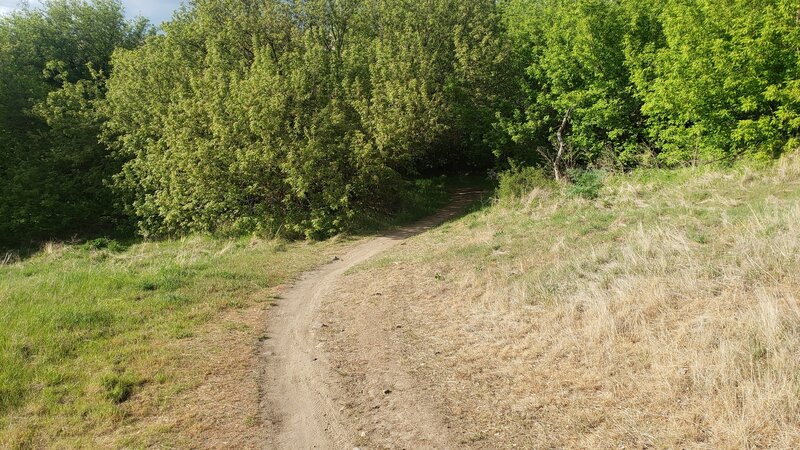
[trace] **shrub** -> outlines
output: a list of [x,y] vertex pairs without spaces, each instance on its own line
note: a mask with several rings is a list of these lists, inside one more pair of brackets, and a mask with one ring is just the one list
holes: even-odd
[[554,181],[546,176],[543,169],[534,167],[521,167],[513,163],[511,169],[500,173],[499,178],[498,197],[502,199],[507,198],[517,198],[537,188],[544,187],[552,187]]
[[568,173],[571,183],[567,191],[568,196],[573,197],[581,197],[592,200],[598,198],[603,185],[603,180],[605,176],[604,172],[600,170],[596,170],[570,169]]
[[124,251],[126,247],[115,240],[106,238],[98,238],[91,240],[87,241],[83,246],[84,249],[89,250],[107,250],[116,253]]
[[[165,31],[134,50],[115,53],[103,111],[108,116],[102,127],[105,142],[126,161],[113,183],[145,237],[205,232],[231,234],[266,231],[287,237],[324,238],[353,228],[360,216],[375,211],[392,211],[404,201],[402,181],[455,164],[472,167],[489,157],[479,131],[490,128],[491,107],[476,112],[476,94],[495,90],[495,61],[503,55],[502,49],[482,45],[498,37],[496,3],[484,0],[440,0],[421,3],[413,10],[392,3],[266,0],[253,3],[237,1],[194,1],[190,12],[165,25]],[[471,147],[485,150],[473,165],[467,155]],[[335,43],[324,30],[337,30]],[[480,101],[493,105],[493,96]]]

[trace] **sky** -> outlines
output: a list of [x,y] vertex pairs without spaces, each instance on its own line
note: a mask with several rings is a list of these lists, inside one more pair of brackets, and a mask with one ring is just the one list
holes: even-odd
[[[173,12],[180,4],[182,0],[122,0],[129,18],[139,15],[147,17],[155,24],[160,24],[162,21],[169,20]],[[0,0],[0,14],[4,14],[13,10],[19,4],[19,0]],[[38,2],[34,0],[29,3],[35,6]]]

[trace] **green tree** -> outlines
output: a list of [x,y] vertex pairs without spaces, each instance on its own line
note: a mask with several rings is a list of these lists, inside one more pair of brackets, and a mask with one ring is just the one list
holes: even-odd
[[484,134],[490,132],[498,91],[490,81],[502,61],[500,29],[492,0],[428,0],[407,5],[389,1],[340,0],[312,0],[301,2],[196,1],[165,26],[165,34],[151,38],[142,48],[116,53],[109,85],[105,134],[108,143],[127,159],[116,184],[125,195],[143,234],[172,234],[185,232],[265,229],[303,236],[323,236],[346,229],[361,212],[377,209],[389,214],[404,188],[403,179],[457,161],[487,164],[486,157],[477,151]]
[[31,239],[46,239],[112,225],[118,218],[110,191],[104,181],[117,171],[119,165],[98,140],[101,120],[97,107],[104,94],[104,79],[110,68],[110,58],[115,48],[136,46],[150,31],[145,20],[126,22],[121,3],[110,0],[87,2],[75,0],[51,0],[44,3],[41,9],[24,8],[0,20],[0,149],[3,153],[0,171],[4,181],[0,187],[0,244],[17,245]]
[[649,133],[661,148],[661,159],[671,163],[723,160],[730,161],[743,154],[772,157],[797,144],[797,98],[798,62],[800,43],[798,32],[798,11],[796,2],[782,1],[673,0],[666,3],[661,18],[667,44],[653,54],[651,74],[637,77],[637,84],[644,100],[643,110],[648,116]]
[[629,51],[637,45],[640,38],[626,2],[599,0],[564,1],[560,0],[511,0],[505,7],[505,19],[518,56],[525,68],[518,74],[520,103],[512,114],[502,117],[497,126],[521,147],[522,153],[499,156],[545,162],[553,166],[603,164],[624,167],[634,164],[642,145],[643,120],[640,101],[636,97],[628,62]]

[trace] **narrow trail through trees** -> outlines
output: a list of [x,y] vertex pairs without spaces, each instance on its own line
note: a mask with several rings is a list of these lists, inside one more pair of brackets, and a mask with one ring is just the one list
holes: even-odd
[[[267,364],[263,392],[263,406],[269,426],[270,448],[343,448],[351,444],[356,431],[349,428],[347,419],[340,414],[343,408],[330,393],[333,370],[317,336],[319,329],[325,326],[319,315],[322,300],[333,288],[345,272],[413,236],[433,228],[463,211],[469,204],[480,198],[482,192],[473,188],[455,191],[452,203],[434,215],[413,225],[359,244],[344,256],[317,270],[306,274],[295,286],[285,293],[270,318],[264,352]],[[351,326],[364,326],[367,324],[347,324]]]

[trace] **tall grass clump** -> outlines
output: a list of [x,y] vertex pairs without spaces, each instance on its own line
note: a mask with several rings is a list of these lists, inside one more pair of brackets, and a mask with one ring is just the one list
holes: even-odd
[[555,182],[547,176],[543,169],[529,166],[521,166],[513,163],[511,168],[498,174],[498,179],[497,196],[501,199],[513,199],[522,197],[537,189],[551,189],[555,186]]

